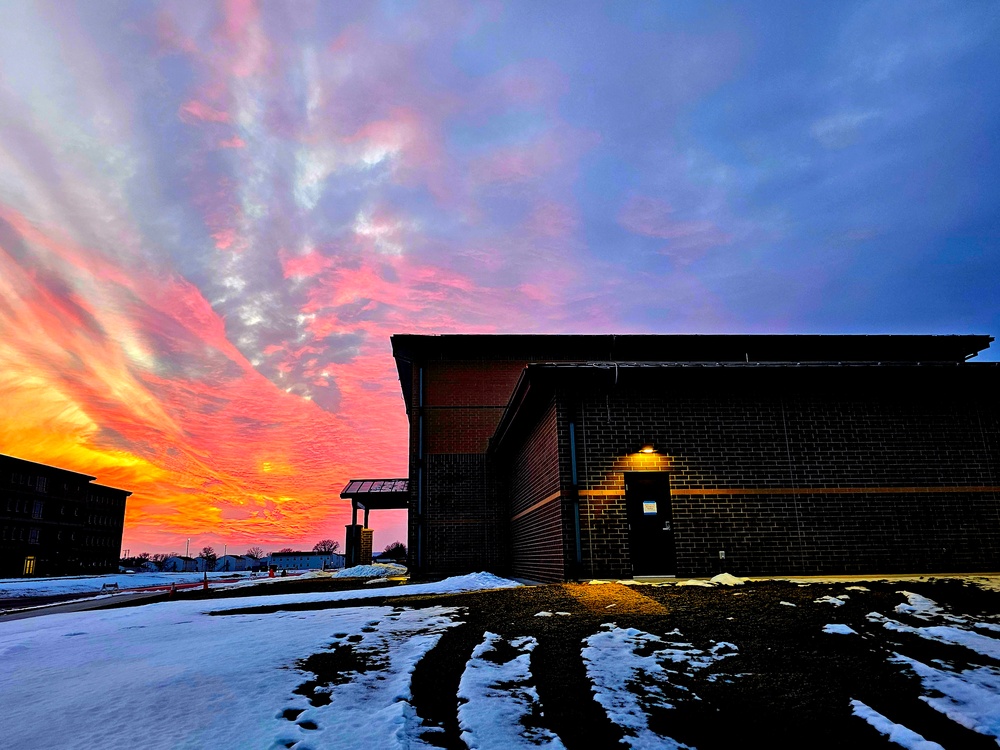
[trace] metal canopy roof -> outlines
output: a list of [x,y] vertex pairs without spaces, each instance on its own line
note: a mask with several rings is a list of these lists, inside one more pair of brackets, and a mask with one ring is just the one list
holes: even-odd
[[405,478],[394,478],[390,479],[351,479],[339,496],[343,499],[350,499],[355,507],[359,507],[367,509],[389,509],[406,508],[409,500],[409,480]]

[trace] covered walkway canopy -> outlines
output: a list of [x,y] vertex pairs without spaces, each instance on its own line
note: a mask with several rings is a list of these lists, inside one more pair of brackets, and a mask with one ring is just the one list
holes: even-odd
[[351,479],[340,494],[340,498],[352,500],[352,525],[357,525],[357,514],[358,508],[364,510],[364,527],[368,528],[368,516],[370,510],[392,509],[404,509],[408,508],[409,492],[409,481],[406,477],[392,479]]

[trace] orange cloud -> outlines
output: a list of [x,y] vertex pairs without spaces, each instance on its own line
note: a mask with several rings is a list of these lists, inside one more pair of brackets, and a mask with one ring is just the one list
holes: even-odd
[[[63,265],[61,276],[25,266],[0,247],[0,326],[6,332],[0,344],[0,444],[11,454],[99,476],[99,481],[134,491],[128,506],[125,544],[133,549],[177,550],[188,537],[219,545],[304,545],[323,536],[339,537],[350,510],[334,498],[349,476],[368,473],[405,474],[405,417],[390,393],[350,384],[345,415],[334,415],[282,389],[253,370],[226,337],[225,325],[197,289],[182,279],[149,272],[128,277],[105,270],[99,254],[40,231],[15,214],[4,217],[38,258],[48,255]],[[374,436],[385,449],[374,453],[353,427],[374,413],[385,413]],[[361,378],[386,370],[384,351],[372,352],[379,359],[359,366]],[[315,353],[315,379],[332,382],[349,367],[327,370]],[[100,304],[92,304],[89,289],[98,295]],[[403,529],[385,521],[402,538]]]

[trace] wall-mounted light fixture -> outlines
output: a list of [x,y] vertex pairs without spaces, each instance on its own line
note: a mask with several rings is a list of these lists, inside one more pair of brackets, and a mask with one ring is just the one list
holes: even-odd
[[645,454],[652,454],[656,452],[655,448],[651,443],[643,444],[639,451],[640,453]]

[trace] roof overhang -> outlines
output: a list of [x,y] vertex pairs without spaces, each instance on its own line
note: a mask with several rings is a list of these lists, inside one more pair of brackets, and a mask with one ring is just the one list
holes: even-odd
[[349,499],[354,507],[368,510],[385,509],[404,509],[408,507],[409,497],[409,480],[405,478],[392,478],[390,479],[351,479],[340,494],[341,499]]
[[994,337],[981,334],[938,335],[934,334],[461,334],[426,335],[418,334],[396,334],[391,337],[392,352],[397,363],[463,359],[473,360],[574,361],[600,360],[605,361],[737,362],[912,361],[965,361],[989,347]]

